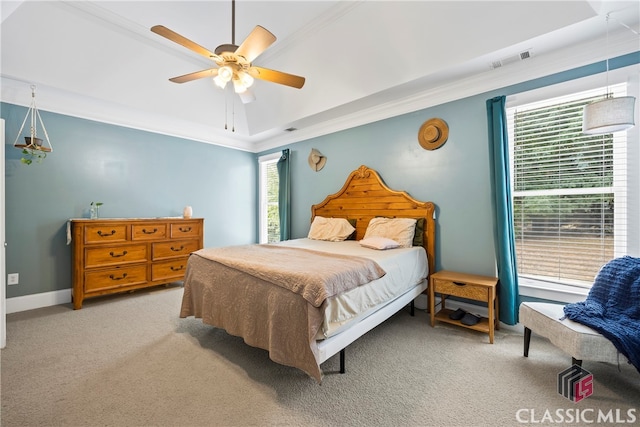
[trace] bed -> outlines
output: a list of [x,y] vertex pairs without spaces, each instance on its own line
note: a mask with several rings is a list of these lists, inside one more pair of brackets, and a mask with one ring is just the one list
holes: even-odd
[[[376,171],[363,165],[349,175],[342,189],[311,208],[311,229],[308,237],[267,245],[246,245],[221,248],[205,248],[191,254],[186,269],[180,318],[194,316],[209,325],[226,330],[229,334],[242,337],[247,344],[267,350],[271,359],[278,363],[299,368],[321,383],[322,377],[321,363],[340,352],[340,371],[344,372],[345,348],[361,336],[409,304],[413,311],[413,300],[426,291],[429,272],[435,271],[435,205],[431,202],[422,202],[414,199],[405,192],[392,190],[386,186]],[[386,240],[372,235],[374,226],[392,218],[396,221],[414,223],[411,241],[403,247],[387,250],[378,250],[361,246],[363,242]],[[347,220],[354,230],[345,241],[310,239],[312,231],[321,221],[343,221]],[[315,282],[322,282],[319,288]]]

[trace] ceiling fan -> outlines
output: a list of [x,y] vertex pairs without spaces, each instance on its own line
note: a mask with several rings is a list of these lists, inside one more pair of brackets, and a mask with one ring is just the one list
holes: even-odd
[[275,42],[276,38],[273,34],[260,25],[256,26],[239,47],[235,43],[235,0],[232,0],[232,44],[223,44],[219,46],[212,52],[205,48],[173,31],[161,25],[152,26],[151,31],[185,47],[215,62],[218,67],[195,72],[171,78],[169,80],[176,83],[183,83],[206,77],[212,77],[217,86],[224,88],[229,81],[233,83],[235,92],[239,95],[243,103],[252,102],[256,98],[249,89],[255,78],[296,88],[301,89],[305,82],[305,78],[291,74],[252,65],[253,61],[271,45]]

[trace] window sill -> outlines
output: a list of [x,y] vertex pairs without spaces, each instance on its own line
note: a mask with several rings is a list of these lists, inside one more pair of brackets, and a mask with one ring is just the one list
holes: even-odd
[[560,302],[567,303],[572,303],[584,301],[589,293],[589,289],[538,280],[527,278],[519,277],[519,292],[521,296],[536,298]]

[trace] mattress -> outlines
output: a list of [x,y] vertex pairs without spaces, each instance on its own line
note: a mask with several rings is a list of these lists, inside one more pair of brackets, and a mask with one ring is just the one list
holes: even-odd
[[292,247],[296,247],[331,253],[364,257],[375,260],[387,273],[381,278],[336,296],[326,299],[323,325],[316,338],[321,339],[328,338],[347,329],[353,320],[365,317],[374,312],[382,305],[422,282],[428,276],[428,263],[424,247],[400,248],[382,251],[361,247],[357,241],[331,242],[303,238],[279,242],[278,244]]

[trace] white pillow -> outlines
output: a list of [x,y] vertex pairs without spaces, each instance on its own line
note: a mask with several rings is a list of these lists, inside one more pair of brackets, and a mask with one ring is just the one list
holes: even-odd
[[373,249],[382,250],[397,248],[401,245],[394,240],[382,237],[370,237],[360,240],[359,243],[361,246]]
[[308,235],[308,239],[332,241],[343,241],[351,235],[355,230],[355,229],[346,218],[327,218],[319,216],[316,216],[311,225]]
[[370,220],[365,233],[364,239],[371,237],[384,237],[396,241],[401,247],[408,248],[412,247],[415,231],[416,222],[417,220],[413,218],[395,218],[375,217]]

